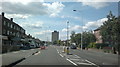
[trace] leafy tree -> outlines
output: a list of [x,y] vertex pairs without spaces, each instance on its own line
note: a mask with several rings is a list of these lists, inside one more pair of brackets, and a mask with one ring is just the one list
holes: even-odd
[[[96,39],[93,33],[92,32],[92,31],[88,32],[83,32],[82,35],[82,44],[84,48],[88,46],[91,42],[95,42],[96,40]],[[72,32],[71,37],[71,42],[74,43],[76,43],[80,48],[81,40],[81,33],[74,34],[76,33]]]
[[120,37],[119,39],[120,35],[120,21],[119,23],[120,17],[116,18],[118,17],[113,16],[112,12],[110,11],[109,15],[107,16],[108,20],[104,22],[102,26],[101,25],[100,33],[102,36],[103,42],[108,44],[112,46],[113,48],[113,52],[116,53],[116,50],[119,51],[118,48],[119,46],[118,45],[120,44],[119,40],[120,42]]
[[57,41],[54,41],[53,44],[57,44]]
[[71,37],[71,42],[73,43],[77,42],[75,40],[75,31],[72,31],[71,34],[70,39]]
[[95,36],[92,32],[92,31],[88,32],[83,32],[82,36],[83,40],[83,46],[86,47],[91,43],[95,42],[96,40]]

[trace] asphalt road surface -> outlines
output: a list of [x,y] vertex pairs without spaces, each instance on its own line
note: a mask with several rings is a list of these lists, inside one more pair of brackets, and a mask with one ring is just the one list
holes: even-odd
[[[74,56],[79,57],[75,59],[71,58],[69,59],[72,61],[76,64],[79,65],[93,65],[99,67],[104,67],[102,66],[107,67],[105,66],[112,67],[120,67],[119,64],[119,60],[118,55],[114,54],[107,53],[94,51],[83,50],[77,49],[71,49],[70,48],[69,53],[73,55],[70,56]],[[62,46],[58,47],[60,46],[56,46],[56,47],[59,52],[63,51],[63,50]],[[67,58],[69,56],[68,54]]]
[[105,66],[110,67],[120,67],[116,65],[118,65],[118,55],[105,53],[101,52],[92,51],[82,50],[82,51],[78,49],[72,50],[74,49],[70,49],[70,50],[69,54],[64,53],[63,50],[63,46],[55,46],[51,45],[49,46],[44,50],[42,50],[38,48],[37,49],[25,50],[9,53],[5,55],[4,54],[3,60],[4,58],[3,64],[7,64],[11,62],[13,62],[19,58],[25,58],[25,59],[13,65],[15,67],[21,66],[24,67],[24,66],[27,67],[25,66],[29,67],[35,65],[33,66],[37,66],[39,67],[43,65],[46,66],[52,66],[50,65],[57,67],[55,66],[59,67],[58,66],[64,67],[64,66],[68,67],[69,65],[69,67],[74,66],[74,67],[78,66],[83,67],[107,67]]
[[56,49],[52,46],[47,47],[45,50],[39,50],[39,52],[34,55],[27,58],[25,58],[27,59],[23,61],[16,65],[72,65],[70,62],[63,58],[58,54]]

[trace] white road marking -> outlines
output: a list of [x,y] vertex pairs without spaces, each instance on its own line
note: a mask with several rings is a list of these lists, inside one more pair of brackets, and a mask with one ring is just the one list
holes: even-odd
[[41,52],[40,51],[37,53],[34,54],[37,55]]
[[78,64],[83,65],[91,65],[93,64],[83,63],[78,62]]
[[76,58],[82,58],[80,57],[76,55],[75,54]]
[[91,62],[87,60],[84,60],[88,62],[88,63],[92,63],[91,64],[96,66],[99,67],[99,66],[94,63]]
[[65,57],[63,55],[59,54],[61,57]]
[[79,66],[77,64],[68,59],[65,60],[67,60],[71,63],[76,66]]
[[59,55],[59,53],[60,53],[57,48],[56,49]]

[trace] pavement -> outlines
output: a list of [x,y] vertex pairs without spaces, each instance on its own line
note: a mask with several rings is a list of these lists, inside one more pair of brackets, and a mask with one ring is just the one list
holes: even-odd
[[27,57],[30,56],[37,51],[39,50],[37,49],[31,49],[29,50],[23,50],[17,51],[6,53],[1,55],[2,57],[2,66],[5,66],[10,65],[16,62],[18,62],[18,61]]

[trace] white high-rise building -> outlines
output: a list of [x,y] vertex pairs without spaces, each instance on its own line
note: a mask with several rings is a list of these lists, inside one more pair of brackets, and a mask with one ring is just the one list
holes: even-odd
[[59,32],[58,31],[54,31],[53,33],[52,31],[52,42],[59,40]]

